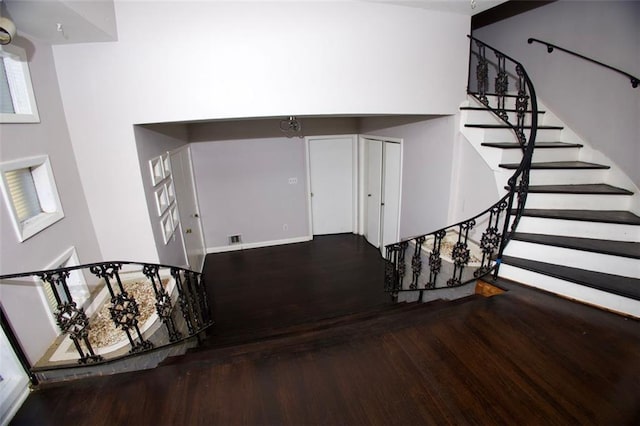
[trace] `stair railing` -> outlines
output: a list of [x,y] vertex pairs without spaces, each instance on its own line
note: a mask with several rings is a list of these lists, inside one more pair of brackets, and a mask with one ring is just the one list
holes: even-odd
[[552,53],[556,49],[577,57],[587,61],[598,65],[608,69],[620,74],[628,78],[633,88],[637,88],[640,84],[640,78],[632,75],[624,71],[589,57],[585,56],[581,54],[561,47],[551,43],[534,38],[528,38],[528,44],[531,44],[535,42],[545,45],[548,53]]
[[[202,274],[179,267],[157,264],[117,261],[96,263],[39,271],[5,275],[0,276],[0,285],[45,286],[50,290],[49,295],[54,298],[52,315],[60,331],[60,335],[50,348],[58,348],[53,356],[47,355],[35,365],[23,365],[32,379],[37,372],[109,362],[159,349],[197,337],[213,324],[206,288]],[[16,354],[23,354],[19,337],[11,325],[11,319],[2,314],[2,325],[15,339],[12,345]],[[82,280],[84,292],[78,293],[78,279]],[[33,327],[45,326],[33,323]],[[20,360],[28,362],[24,355]]]
[[[385,289],[396,299],[400,292],[419,292],[419,301],[423,300],[424,292],[429,290],[458,287],[493,273],[493,278],[497,277],[504,250],[516,229],[525,206],[529,183],[529,174],[536,138],[538,118],[538,109],[534,87],[523,65],[502,52],[469,35],[470,40],[469,73],[467,92],[477,100],[511,129],[515,140],[520,144],[523,155],[520,164],[507,182],[507,193],[499,200],[476,216],[427,234],[411,237],[386,246]],[[509,94],[510,80],[515,80],[517,93]],[[491,78],[494,83],[492,93],[490,89]],[[510,113],[516,117],[513,123],[510,119]],[[491,52],[495,59],[488,56],[487,51]]]

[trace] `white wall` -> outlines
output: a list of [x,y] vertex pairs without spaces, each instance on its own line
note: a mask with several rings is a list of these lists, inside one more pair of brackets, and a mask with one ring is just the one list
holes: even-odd
[[[25,49],[29,58],[30,71],[41,122],[32,124],[0,124],[1,143],[0,148],[0,161],[8,161],[38,155],[49,155],[65,216],[62,220],[21,243],[17,239],[4,201],[0,207],[0,274],[7,274],[40,270],[47,266],[71,246],[75,246],[81,263],[87,263],[103,260],[101,255],[82,186],[71,144],[62,106],[51,49],[49,46],[19,36],[14,43]],[[49,309],[44,306],[36,289],[32,283],[25,285],[11,285],[4,281],[0,286],[0,299],[15,331],[31,361],[36,361],[44,352],[56,334],[51,325]]]
[[[291,115],[347,115],[395,113],[432,114],[454,113],[463,96],[466,82],[469,17],[390,5],[359,2],[123,2],[115,3],[119,42],[54,46],[54,52],[67,120],[102,252],[106,256],[153,262],[157,257],[141,181],[132,124],[237,117],[277,117]],[[119,197],[129,208],[116,210],[107,196]],[[96,174],[96,158],[102,159],[105,168]]]
[[556,50],[548,55],[545,46],[538,44],[527,44],[527,38],[534,37],[575,51],[640,77],[640,1],[558,1],[474,31],[476,37],[512,56],[523,63],[531,77],[539,97],[562,120],[595,148],[613,160],[640,187],[640,180],[640,89],[632,87],[628,79],[611,71]]
[[[191,148],[201,216],[205,240],[209,249],[228,246],[228,236],[241,234],[243,244],[260,243],[308,236],[306,193],[305,152],[303,139],[281,137],[275,138],[252,139],[194,143]],[[288,178],[297,178],[297,184],[288,184]]]
[[171,239],[165,244],[155,199],[155,192],[150,173],[149,160],[167,153],[187,144],[187,125],[175,124],[169,125],[134,126],[138,156],[147,205],[148,213],[152,219],[152,230],[159,263],[167,265],[183,266],[188,264],[184,251],[183,238],[178,228]]
[[453,116],[438,117],[366,118],[361,120],[361,134],[398,138],[403,138],[403,162],[400,234],[401,238],[433,232],[449,224],[448,219],[450,196],[450,185],[453,167],[453,149],[457,130]]

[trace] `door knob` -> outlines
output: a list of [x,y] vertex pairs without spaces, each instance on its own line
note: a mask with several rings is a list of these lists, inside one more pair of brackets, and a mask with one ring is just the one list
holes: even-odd
[[371,197],[372,195],[373,194],[368,194],[368,197]]

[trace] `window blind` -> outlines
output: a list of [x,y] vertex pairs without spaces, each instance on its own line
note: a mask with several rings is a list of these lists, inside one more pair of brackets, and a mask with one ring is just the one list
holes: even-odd
[[41,207],[32,174],[30,168],[23,168],[5,172],[5,178],[14,207],[20,223],[24,223],[27,220],[39,214],[43,211]]

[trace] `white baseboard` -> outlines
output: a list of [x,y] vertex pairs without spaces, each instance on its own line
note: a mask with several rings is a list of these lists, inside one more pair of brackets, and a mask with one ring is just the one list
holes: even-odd
[[214,247],[207,248],[207,254],[218,253],[242,250],[248,249],[265,247],[281,245],[304,242],[310,241],[314,238],[311,236],[302,236],[304,237],[299,237],[279,240],[275,240],[251,243],[238,244]]

